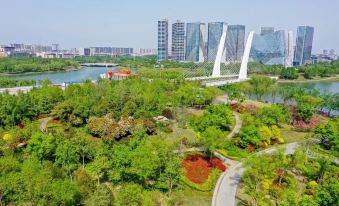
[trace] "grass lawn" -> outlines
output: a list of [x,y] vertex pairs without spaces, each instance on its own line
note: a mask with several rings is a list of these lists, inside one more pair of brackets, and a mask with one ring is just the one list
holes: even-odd
[[281,133],[282,137],[286,140],[286,143],[297,142],[301,141],[311,136],[309,132],[300,132],[292,130],[288,128],[283,128],[281,129]]
[[176,191],[173,195],[174,195],[177,197],[175,198],[179,204],[175,204],[178,206],[210,206],[211,204],[213,193],[213,191],[209,192],[203,192],[197,191],[187,187],[185,187],[181,190]]
[[244,106],[249,105],[253,105],[257,107],[257,108],[261,108],[270,106],[273,104],[269,103],[261,102],[254,100],[246,99],[243,103]]

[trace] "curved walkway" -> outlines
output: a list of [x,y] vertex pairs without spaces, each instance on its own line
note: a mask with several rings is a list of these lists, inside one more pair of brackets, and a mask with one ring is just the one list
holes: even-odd
[[238,133],[239,133],[240,130],[242,126],[242,121],[239,113],[233,111],[233,115],[235,119],[235,125],[233,129],[229,135],[228,134],[227,138],[231,138]]
[[45,117],[47,118],[43,118],[38,120],[40,123],[40,128],[41,132],[46,133],[48,132],[47,127],[48,122],[53,119],[51,118],[53,117]]
[[[243,164],[244,163],[240,162],[239,163],[235,165],[230,167],[227,171],[222,174],[217,183],[214,192],[212,202],[212,206],[231,206],[235,205],[236,197],[236,193],[238,185],[245,170],[245,168],[243,168]],[[289,143],[291,144],[284,145],[281,147],[285,146],[285,154],[293,154],[298,146],[299,146],[299,143]],[[270,148],[259,152],[254,154],[269,154],[274,152],[277,148]]]

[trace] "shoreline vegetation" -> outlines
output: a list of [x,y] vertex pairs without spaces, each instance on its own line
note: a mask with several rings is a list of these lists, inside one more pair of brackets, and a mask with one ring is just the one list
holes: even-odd
[[0,74],[2,75],[23,74],[28,73],[55,71],[68,71],[76,69],[80,67],[80,66],[79,62],[74,60],[75,59],[53,59],[31,58],[1,58],[0,61]]
[[339,81],[339,75],[335,75],[337,76],[327,77],[323,77],[312,79],[300,79],[290,80],[280,79],[279,78],[278,83],[309,83],[326,82],[332,82]]

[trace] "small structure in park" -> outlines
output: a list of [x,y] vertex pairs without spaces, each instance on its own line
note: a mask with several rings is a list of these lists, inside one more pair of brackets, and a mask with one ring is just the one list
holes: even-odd
[[118,80],[122,79],[126,79],[132,76],[134,76],[134,74],[130,71],[132,70],[126,69],[120,69],[119,71],[115,72],[114,73],[111,69],[108,73],[108,78],[109,80],[114,79]]
[[121,80],[126,79],[130,77],[135,76],[135,75],[131,70],[127,69],[121,69],[118,71],[114,71],[110,70],[106,73],[108,74],[101,74],[100,77],[104,79],[106,79],[106,78],[110,80]]

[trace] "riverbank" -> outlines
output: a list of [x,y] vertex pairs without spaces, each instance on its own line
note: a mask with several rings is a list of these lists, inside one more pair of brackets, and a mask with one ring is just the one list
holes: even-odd
[[78,71],[85,67],[80,66],[78,67],[68,67],[58,70],[39,71],[33,72],[26,72],[8,73],[9,72],[4,73],[0,73],[0,78],[3,77],[12,77],[24,75],[24,76],[44,74],[49,74],[63,72],[67,72]]
[[336,76],[324,78],[307,79],[301,80],[279,80],[276,82],[281,83],[309,83],[326,82],[332,82],[339,81],[339,75]]

